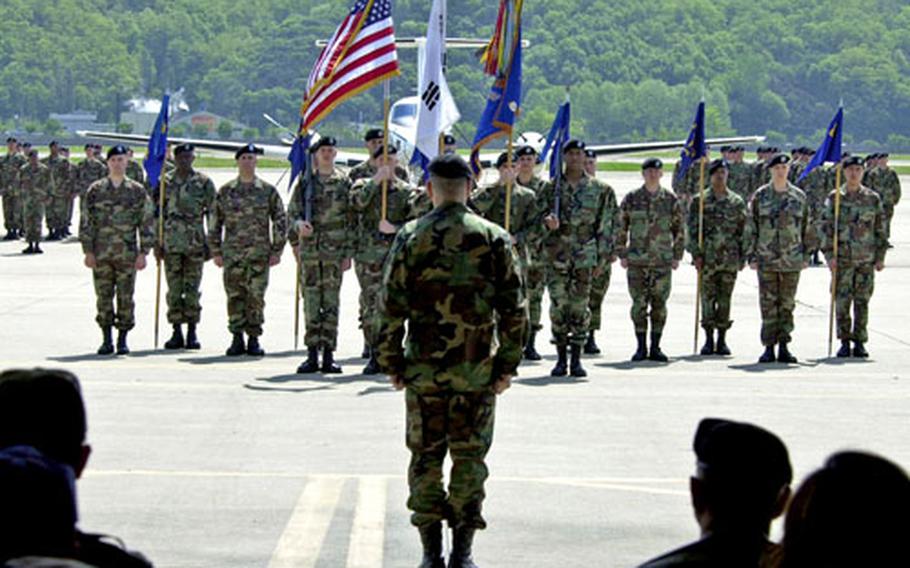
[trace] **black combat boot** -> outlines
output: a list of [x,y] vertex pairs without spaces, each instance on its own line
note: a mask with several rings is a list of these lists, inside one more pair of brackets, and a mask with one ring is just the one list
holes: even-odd
[[574,343],[571,348],[570,373],[572,377],[585,377],[587,374],[581,363],[581,355],[582,347]]
[[585,345],[584,343],[583,352],[586,354],[596,355],[601,353],[600,349],[597,345],[595,339],[595,333],[592,329],[589,333]]
[[668,357],[661,351],[660,345],[661,333],[651,332],[651,344],[648,359],[653,361],[662,362],[668,362]]
[[720,329],[717,333],[717,341],[715,347],[715,354],[725,356],[731,355],[731,351],[726,342],[726,329]]
[[819,257],[820,250],[816,250],[812,253],[810,263],[813,266],[820,266],[822,263]]
[[637,362],[645,360],[647,358],[646,333],[642,332],[636,332],[637,350],[633,355],[631,359],[633,362]]
[[16,238],[14,230],[10,229],[3,238],[4,241],[8,241],[13,240]]
[[164,344],[164,348],[170,350],[181,349],[185,347],[185,342],[181,326],[180,324],[173,324],[173,333],[170,339]]
[[125,355],[130,353],[130,350],[127,344],[127,340],[128,330],[121,329],[118,332],[116,351],[118,355]]
[[49,234],[46,240],[49,241],[56,241],[60,240],[60,236],[58,230],[56,229],[50,229],[50,230]]
[[308,347],[308,356],[306,360],[299,365],[296,372],[299,374],[306,374],[315,373],[319,371],[318,354],[318,347]]
[[28,243],[28,247],[24,249],[20,252],[23,254],[34,254],[34,248],[32,244],[33,243]]
[[109,355],[114,353],[114,349],[112,337],[112,326],[106,326],[102,328],[103,337],[103,341],[97,352],[98,355]]
[[197,350],[201,348],[201,346],[198,340],[196,330],[196,323],[188,323],[186,339],[185,345],[186,349]]
[[69,227],[66,227],[62,229],[62,235],[64,238],[67,237],[71,236],[71,231],[70,233]]
[[855,341],[853,350],[852,355],[857,358],[867,358],[869,355],[862,342]]
[[788,351],[787,342],[781,341],[778,347],[778,355],[777,360],[782,363],[793,364],[798,362],[797,358]]
[[367,364],[364,368],[362,372],[363,375],[368,376],[376,375],[380,373],[381,369],[378,363],[377,356],[375,349],[370,348],[370,352],[369,359]]
[[760,357],[758,361],[760,363],[772,363],[776,361],[776,357],[773,345],[769,345],[765,347],[764,353]]
[[529,334],[528,340],[524,350],[523,355],[524,359],[531,361],[537,361],[541,360],[541,355],[537,351],[535,347],[536,331],[531,331]]
[[850,357],[852,353],[851,351],[850,340],[841,340],[841,346],[837,352],[836,355],[837,358],[845,358]]
[[705,328],[705,332],[706,336],[704,344],[700,351],[701,356],[706,356],[713,355],[716,351],[713,333],[713,329]]
[[44,251],[40,248],[40,244],[37,241],[33,243],[33,253],[36,254],[43,254]]
[[240,356],[246,353],[246,348],[244,340],[243,332],[237,332],[233,334],[233,338],[232,342],[230,346],[226,351],[226,356]]
[[472,546],[475,529],[467,527],[463,527],[453,529],[453,539],[452,550],[449,559],[448,568],[478,568],[472,557]]
[[265,355],[265,351],[261,347],[258,340],[258,336],[249,336],[246,348],[246,354],[252,356],[261,357]]
[[442,522],[437,522],[428,526],[419,528],[420,536],[423,549],[423,558],[418,568],[445,568],[445,562],[442,553]]
[[323,359],[321,367],[321,372],[325,374],[341,374],[343,371],[341,367],[334,362],[333,349],[326,347],[323,350]]
[[371,355],[371,351],[370,347],[368,343],[364,342],[363,351],[362,349],[361,358],[364,359],[369,359]]
[[566,376],[568,371],[567,366],[567,346],[563,344],[564,345],[557,345],[557,363],[551,371],[550,375],[556,377]]

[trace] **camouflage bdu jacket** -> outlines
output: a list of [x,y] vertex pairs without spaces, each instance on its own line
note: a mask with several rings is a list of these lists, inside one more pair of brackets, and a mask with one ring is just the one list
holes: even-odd
[[[536,243],[542,235],[540,228],[540,217],[537,207],[537,199],[533,191],[516,183],[512,186],[511,198],[510,225],[509,232],[516,238],[516,248],[521,262],[526,265],[529,260],[529,251],[534,250]],[[469,206],[486,219],[504,228],[505,220],[505,196],[506,188],[505,184],[498,183],[475,190],[469,201]]]
[[0,192],[5,193],[9,190],[16,194],[17,191],[17,177],[20,168],[27,163],[27,159],[22,154],[8,154],[0,159]]
[[243,184],[238,177],[221,187],[216,196],[212,223],[209,228],[208,240],[211,256],[222,256],[231,259],[274,256],[280,257],[285,244],[287,229],[287,220],[282,201],[276,188],[258,177],[250,184]]
[[[381,215],[382,183],[377,184],[371,179],[362,179],[354,183],[352,190],[352,200],[357,219],[354,258],[358,262],[372,264],[383,262],[395,236],[380,233],[378,229]],[[399,228],[414,217],[411,205],[415,189],[404,181],[399,179],[388,186],[387,199],[387,221]]]
[[[498,376],[515,373],[520,361],[527,319],[527,306],[510,237],[503,229],[470,212],[466,205],[448,202],[402,228],[397,235],[385,264],[380,302],[378,359],[383,370],[390,375],[400,375],[409,386],[429,390],[448,388],[456,392],[488,391]],[[403,348],[406,323],[408,335]]]
[[17,184],[19,188],[19,195],[25,201],[31,203],[38,203],[46,205],[51,195],[52,187],[54,182],[50,168],[43,164],[39,163],[36,168],[32,168],[31,164],[27,163],[20,168],[18,173]]
[[757,262],[759,270],[768,271],[789,272],[800,271],[809,260],[811,252],[815,247],[816,236],[811,227],[806,195],[794,185],[788,183],[788,189],[781,193],[776,192],[771,183],[757,190],[749,205],[749,216],[746,227],[746,261],[750,263]]
[[864,177],[863,184],[874,191],[881,197],[883,206],[886,212],[893,209],[896,204],[901,200],[901,188],[899,178],[897,174],[893,169],[889,168],[876,167],[868,172]]
[[[352,183],[364,179],[372,178],[376,172],[376,168],[371,164],[369,160],[364,160],[364,161],[350,169],[348,176]],[[409,180],[408,171],[400,165],[395,168],[395,173],[398,178],[406,182]]]
[[728,179],[727,183],[729,188],[743,199],[745,204],[750,197],[752,172],[749,165],[742,162],[729,162],[729,168]]
[[66,159],[58,155],[57,157],[47,156],[40,161],[49,168],[54,181],[51,194],[56,197],[65,197],[69,196],[71,191],[70,186],[71,181],[70,176],[72,164]]
[[704,258],[704,269],[735,272],[741,269],[745,264],[745,228],[747,216],[747,208],[744,200],[729,189],[724,197],[718,197],[710,188],[705,191],[703,226],[703,246],[699,247],[698,242],[699,218],[699,199],[695,197],[690,208],[688,219],[688,249],[693,258]]
[[615,255],[615,242],[618,219],[618,209],[614,192],[608,185],[584,175],[576,188],[572,189],[563,174],[560,181],[561,204],[560,208],[559,229],[550,232],[542,225],[544,217],[552,212],[556,193],[556,180],[545,183],[537,198],[537,208],[539,212],[539,230],[544,235],[542,246],[544,261],[557,270],[571,268],[596,268],[601,260]]
[[81,196],[85,194],[91,184],[107,176],[108,172],[106,164],[96,159],[86,159],[76,165],[75,183],[74,192]]
[[827,195],[834,186],[834,178],[829,176],[829,171],[821,167],[816,167],[806,175],[806,177],[800,182],[800,186],[803,190],[806,196],[810,212],[814,217],[819,213]]
[[[855,193],[848,192],[844,187],[841,191],[839,220],[837,224],[838,236],[838,249],[837,260],[838,266],[853,266],[883,262],[888,245],[884,227],[884,212],[881,199],[875,192],[863,186]],[[821,248],[827,260],[833,259],[835,192],[832,192],[826,202],[821,225]]]
[[303,201],[305,194],[303,185],[305,176],[301,175],[288,204],[288,239],[292,247],[299,246],[300,261],[309,261],[337,262],[351,257],[354,251],[356,234],[356,216],[351,201],[351,181],[340,169],[335,169],[330,177],[324,179],[315,172],[312,176],[311,208],[312,216],[311,223],[314,229],[313,235],[301,242],[296,222],[304,220],[305,208]]
[[[771,182],[771,172],[764,161],[756,161],[752,166],[752,175],[750,185],[753,194],[755,191]],[[750,199],[752,196],[750,193]]]
[[[195,255],[203,254],[208,258],[208,246],[206,240],[205,224],[212,225],[216,192],[213,182],[207,175],[194,171],[183,180],[178,176],[175,170],[165,176],[164,231],[164,245],[166,253],[190,254]],[[154,205],[156,209],[156,222],[159,213],[157,209],[160,204],[159,187],[152,188]]]
[[127,178],[117,188],[108,177],[92,184],[85,193],[80,222],[79,238],[84,253],[95,255],[98,260],[110,260],[131,261],[140,251],[146,255],[154,244],[153,218],[154,214],[152,205],[143,186]]
[[653,195],[643,186],[624,197],[620,209],[619,232],[617,238],[618,257],[627,260],[630,266],[654,268],[669,268],[674,260],[680,261],[683,256],[685,245],[683,210],[680,202],[672,192],[662,187]]

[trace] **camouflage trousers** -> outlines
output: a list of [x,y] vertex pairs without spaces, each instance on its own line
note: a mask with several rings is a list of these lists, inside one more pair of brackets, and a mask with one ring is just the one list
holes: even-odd
[[22,204],[18,192],[14,192],[9,189],[7,189],[2,198],[3,211],[4,215],[4,226],[9,231],[22,229]]
[[760,270],[758,274],[760,307],[762,320],[761,339],[763,345],[770,346],[780,342],[789,342],[794,328],[793,312],[795,308],[795,297],[800,275],[799,271],[788,272],[766,271]]
[[526,285],[527,292],[526,295],[529,300],[529,321],[531,331],[536,332],[542,329],[541,321],[542,315],[542,299],[549,280],[548,266],[538,259],[543,259],[542,255],[537,258],[532,260],[527,270]]
[[[93,281],[95,290],[97,314],[96,321],[102,328],[112,326],[125,331],[131,330],[135,324],[135,307],[133,299],[136,277],[135,258],[119,259],[97,260],[96,266],[93,270]],[[116,298],[116,312],[113,306]]]
[[592,284],[589,299],[589,308],[591,315],[590,325],[589,327],[590,331],[601,330],[602,310],[602,304],[609,287],[611,277],[612,267],[611,263],[605,262],[600,265],[602,271],[599,276],[593,276]]
[[71,226],[75,205],[76,196],[70,195],[66,201],[66,212],[64,220],[63,218],[65,228],[69,228]]
[[245,257],[234,259],[224,257],[223,276],[224,285],[227,298],[228,328],[231,333],[245,333],[250,336],[257,337],[262,334],[262,325],[264,321],[264,298],[269,278],[269,259],[268,255],[252,257]]
[[188,323],[195,324],[199,322],[201,309],[200,299],[201,295],[200,288],[205,258],[205,254],[201,251],[195,254],[177,253],[167,253],[164,259],[165,272],[168,289],[166,297],[168,307],[167,318],[172,325]]
[[40,242],[42,233],[42,222],[44,217],[45,209],[43,201],[39,199],[27,198],[23,200],[23,226],[27,242]]
[[[874,290],[874,278],[875,270],[873,264],[864,264],[856,266],[838,266],[836,293],[835,297],[837,328],[837,337],[841,340],[851,340],[861,343],[866,343],[868,339],[867,325],[868,321],[868,304]],[[851,321],[851,304],[853,309],[853,317]]]
[[[486,523],[481,514],[485,494],[484,483],[488,476],[488,470],[484,460],[492,444],[494,424],[496,395],[490,391],[474,392],[455,392],[444,390],[425,392],[410,386],[406,389],[406,410],[407,446],[412,454],[407,475],[410,493],[407,505],[412,512],[411,523],[419,528],[445,519],[452,527],[486,528]],[[448,453],[452,463],[447,493],[443,485],[443,463]]]
[[370,346],[378,345],[378,330],[376,316],[379,295],[382,287],[383,263],[366,263],[357,261],[355,265],[355,270],[360,287],[359,304],[359,319],[365,343]]
[[583,268],[571,267],[564,270],[551,269],[548,285],[550,300],[550,314],[552,334],[557,345],[583,345],[586,339],[590,325],[591,313],[588,302],[590,297],[593,278],[593,268]]
[[890,206],[885,206],[884,209],[884,221],[883,219],[884,231],[886,240],[890,241],[891,233],[891,227],[892,221],[894,214],[894,206],[892,205]]
[[636,333],[647,333],[649,320],[652,333],[662,333],[667,317],[666,303],[671,292],[672,272],[670,268],[658,268],[634,266],[629,266],[627,270],[627,279],[629,292],[633,302],[630,313]]
[[706,268],[702,270],[701,293],[702,314],[701,327],[707,330],[728,330],[732,324],[730,316],[733,292],[738,272],[726,270],[714,270]]
[[68,196],[52,195],[46,207],[46,223],[48,230],[61,229],[66,228],[67,210],[69,200]]
[[340,298],[342,279],[341,261],[328,262],[307,260],[300,263],[300,274],[305,320],[305,345],[309,348],[327,348],[335,351],[337,344]]

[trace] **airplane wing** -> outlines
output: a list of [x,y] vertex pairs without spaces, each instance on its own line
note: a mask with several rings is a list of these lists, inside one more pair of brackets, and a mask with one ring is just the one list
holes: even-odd
[[[608,155],[629,154],[671,149],[684,147],[686,143],[684,139],[677,141],[665,141],[634,143],[599,145],[587,145],[588,149],[593,151],[598,155]],[[708,146],[716,146],[738,144],[744,144],[759,143],[765,140],[765,136],[744,136],[740,137],[714,138],[705,140]]]

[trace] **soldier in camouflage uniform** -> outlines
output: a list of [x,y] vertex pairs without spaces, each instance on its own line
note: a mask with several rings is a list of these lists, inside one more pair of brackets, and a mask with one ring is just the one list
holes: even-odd
[[[887,245],[884,226],[884,211],[881,198],[872,190],[861,185],[863,174],[863,160],[859,157],[851,157],[844,162],[845,186],[840,190],[839,211],[837,222],[837,256],[834,255],[835,215],[835,192],[831,194],[826,203],[821,229],[822,246],[828,265],[836,275],[836,302],[837,336],[842,343],[836,357],[869,357],[864,345],[867,341],[868,304],[874,289],[874,273],[883,269]],[[851,304],[854,316],[851,322]]]
[[[257,157],[263,153],[261,149],[249,143],[235,152],[239,176],[222,186],[217,193],[208,236],[208,243],[214,264],[224,270],[223,279],[227,299],[228,327],[233,336],[232,343],[225,353],[229,356],[239,356],[245,353],[252,356],[261,356],[265,354],[259,343],[264,317],[264,298],[267,287],[270,267],[278,265],[285,243],[287,228],[287,219],[282,201],[275,187],[256,176]],[[249,339],[245,343],[244,332]]]
[[129,159],[126,172],[127,177],[141,184],[146,185],[145,172],[142,164],[138,161],[134,159],[134,151],[130,146],[128,149],[128,155]]
[[766,163],[773,157],[778,154],[777,148],[764,146],[758,148],[756,152],[758,157],[757,161],[751,165],[752,170],[751,174],[749,195],[747,200],[751,200],[752,197],[757,190],[770,182],[771,175]]
[[885,217],[885,233],[886,239],[890,240],[891,232],[891,222],[893,218],[895,208],[901,199],[902,194],[901,185],[897,173],[888,166],[889,153],[886,152],[878,154],[877,164],[870,174],[870,188],[881,196]]
[[[98,350],[99,355],[113,354],[112,327],[118,328],[117,354],[128,354],[127,333],[135,324],[133,295],[137,270],[145,269],[147,255],[153,244],[153,207],[143,187],[125,176],[127,159],[125,146],[117,145],[108,150],[109,175],[89,186],[82,199],[79,239],[85,256],[84,264],[92,270],[97,303],[97,321],[103,332],[103,341]],[[112,307],[116,295],[116,310]]]
[[[671,291],[671,271],[677,269],[684,252],[685,234],[683,206],[673,192],[662,187],[660,181],[663,174],[662,160],[651,158],[642,163],[643,186],[625,196],[620,206],[619,229],[616,241],[617,252],[623,267],[627,269],[628,288],[633,301],[631,316],[635,329],[637,349],[631,361],[641,361],[647,358],[654,361],[666,362],[668,358],[660,349],[660,342],[667,315],[666,303]],[[649,351],[646,344],[648,330],[649,308],[651,329]]]
[[[793,364],[797,361],[788,348],[794,326],[793,313],[800,272],[808,265],[809,253],[815,245],[815,233],[812,228],[806,196],[801,190],[787,181],[789,157],[784,154],[777,154],[768,161],[768,168],[772,176],[772,182],[760,188],[749,203],[749,216],[746,227],[746,258],[752,269],[758,272],[760,305],[762,317],[761,339],[766,351],[759,359],[760,363],[780,362]],[[778,345],[778,352],[775,358],[774,345]]]
[[[382,281],[383,263],[396,233],[412,216],[411,205],[415,189],[396,175],[398,169],[397,148],[389,146],[387,158],[383,158],[383,148],[381,143],[374,151],[372,156],[377,169],[371,178],[363,178],[355,182],[351,191],[353,210],[356,216],[356,232],[354,257],[357,276],[361,286],[359,301],[360,310],[359,317],[367,348],[369,361],[363,371],[364,376],[381,373],[377,357],[378,332],[376,314]],[[382,188],[384,180],[388,185],[386,219],[381,218]]]
[[[823,167],[816,167],[804,174],[805,166],[794,184],[805,192],[808,205],[812,230],[817,233],[822,216],[824,203],[827,195],[832,189],[834,180],[829,174],[829,170]],[[819,249],[810,250],[810,265],[817,266],[822,265],[819,256]],[[815,155],[816,150],[808,149],[807,154],[810,158]]]
[[743,146],[733,146],[730,153],[731,157],[728,161],[728,177],[727,184],[730,190],[747,202],[750,196],[751,172],[750,166],[743,161],[744,153],[745,150]]
[[[544,252],[541,247],[542,241],[539,235],[529,242],[529,264],[526,276],[526,293],[529,303],[529,310],[530,332],[528,336],[528,340],[523,352],[523,357],[528,360],[536,361],[542,359],[535,346],[536,334],[541,330],[542,300],[548,281],[548,269]],[[517,166],[517,175],[516,179],[518,184],[531,190],[536,195],[540,194],[545,183],[536,173],[535,169],[538,163],[538,152],[528,144],[518,148],[515,153]]]
[[[106,164],[100,159],[100,154],[96,154],[96,150],[97,146],[93,144],[86,144],[84,148],[85,150],[85,159],[76,165],[74,177],[74,194],[80,198],[80,207],[84,196],[90,185],[108,175],[108,170]],[[68,226],[72,217],[72,211],[73,207],[71,206],[68,211],[67,222]]]
[[7,233],[3,240],[14,240],[22,236],[22,208],[17,181],[19,169],[27,162],[26,158],[19,152],[17,139],[10,136],[7,140],[8,153],[0,161],[0,193],[2,193],[2,200],[4,216],[4,222]]
[[[352,184],[361,179],[368,179],[373,177],[376,172],[377,166],[377,158],[372,157],[376,154],[377,149],[381,148],[384,136],[383,130],[379,129],[371,129],[366,132],[364,139],[366,148],[368,154],[368,158],[359,164],[350,169],[348,176]],[[403,181],[407,182],[409,178],[407,170],[400,165],[396,165],[395,172],[396,176]]]
[[[492,443],[496,396],[508,388],[519,364],[527,320],[527,310],[515,253],[508,234],[501,228],[471,213],[464,203],[471,186],[471,172],[466,162],[456,155],[443,155],[431,161],[429,188],[435,208],[431,213],[409,223],[398,232],[385,265],[380,304],[379,363],[397,389],[406,389],[407,445],[411,453],[409,476],[411,522],[418,527],[423,545],[423,567],[444,566],[442,555],[442,520],[446,520],[454,532],[449,567],[473,567],[472,546],[474,532],[487,526],[482,514],[484,482],[489,474],[484,459]],[[448,453],[452,461],[448,493],[443,486],[443,463]]]
[[[700,205],[697,197],[690,209],[688,219],[689,236],[688,249],[701,276],[701,301],[703,308],[701,324],[705,331],[706,341],[701,350],[702,355],[730,355],[730,350],[726,342],[726,334],[732,323],[730,319],[731,302],[737,274],[745,265],[744,244],[744,233],[747,214],[745,201],[730,190],[727,184],[729,166],[725,160],[713,160],[708,167],[711,185],[704,195],[702,226],[702,244],[698,245]],[[717,342],[713,341],[715,328],[717,332]]]
[[[596,345],[595,333],[601,329],[603,301],[608,290],[612,271],[612,264],[616,260],[615,256],[601,257],[595,271],[597,275],[592,278],[591,292],[589,298],[589,308],[591,315],[589,330],[586,342],[583,348],[583,353],[593,355],[600,354],[602,350]],[[585,171],[589,177],[596,180],[597,164],[597,156],[592,150],[586,150]],[[607,184],[603,184],[609,189],[609,193],[613,195],[612,201],[614,210],[617,210],[614,190]]]
[[52,241],[61,240],[64,236],[67,206],[69,200],[71,164],[68,159],[61,155],[61,147],[56,141],[52,141],[49,145],[50,154],[40,161],[50,169],[54,184],[51,189],[46,210],[46,222],[49,232],[47,240]]
[[17,182],[22,203],[25,235],[28,247],[21,252],[24,254],[39,254],[43,252],[39,245],[41,239],[42,225],[46,205],[54,182],[50,169],[38,160],[38,150],[32,149],[28,151],[28,163],[22,166],[19,171]]
[[[211,224],[216,192],[213,182],[208,176],[193,169],[196,148],[190,144],[180,144],[175,150],[176,168],[165,177],[163,233],[163,249],[156,245],[155,250],[156,257],[164,262],[168,290],[166,298],[168,307],[167,317],[173,328],[173,335],[164,345],[165,349],[200,349],[196,328],[201,314],[200,288],[204,264],[210,257],[206,239],[205,223]],[[156,186],[152,190],[152,199],[160,216],[160,188]],[[187,324],[187,333],[185,339],[182,330],[182,324]],[[156,217],[156,232],[160,222]]]
[[[351,182],[343,172],[335,167],[336,141],[333,137],[324,136],[311,146],[310,151],[316,167],[311,176],[302,175],[288,203],[288,215],[290,222],[288,237],[291,245],[299,259],[299,275],[303,297],[306,328],[304,341],[308,349],[308,357],[297,369],[297,373],[341,373],[343,369],[335,363],[334,354],[337,344],[340,298],[343,272],[350,270],[354,244],[356,217],[351,202]],[[323,360],[320,368],[318,357],[320,348],[323,354]],[[308,180],[312,184],[310,193],[305,190]],[[305,202],[308,197],[310,201],[309,208]],[[307,219],[308,207],[311,216]]]
[[[558,356],[556,365],[551,372],[551,376],[565,376],[567,372],[567,349],[571,346],[571,360],[568,371],[574,377],[587,376],[580,362],[581,350],[589,333],[591,316],[589,302],[593,280],[600,276],[602,261],[611,262],[614,258],[614,241],[617,211],[615,196],[610,187],[588,176],[584,170],[585,144],[578,140],[569,140],[562,148],[565,171],[558,178],[547,183],[538,196],[538,209],[541,213],[546,231],[542,245],[547,263],[551,270],[549,284],[551,325]],[[559,210],[555,211],[558,196]]]

